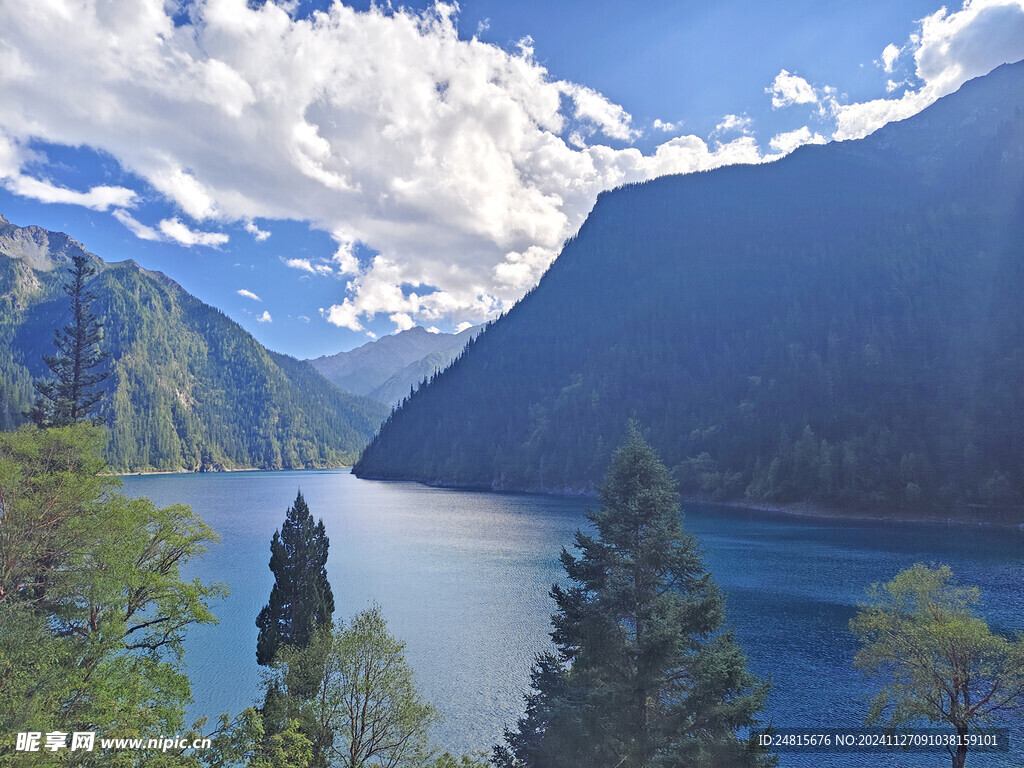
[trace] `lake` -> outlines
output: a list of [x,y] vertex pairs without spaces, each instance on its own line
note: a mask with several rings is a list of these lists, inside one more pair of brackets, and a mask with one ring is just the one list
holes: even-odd
[[[421,691],[445,716],[435,735],[439,744],[456,751],[488,750],[520,716],[534,654],[549,647],[550,585],[563,577],[557,554],[587,522],[584,511],[592,501],[531,495],[487,493],[430,488],[413,483],[362,481],[343,470],[125,476],[124,492],[151,498],[158,504],[189,503],[223,538],[222,544],[188,567],[187,575],[228,584],[231,597],[213,606],[221,624],[191,630],[187,639],[187,662],[195,699],[190,716],[236,713],[260,699],[260,668],[255,664],[256,616],[270,593],[269,543],[300,487],[315,518],[323,518],[331,542],[328,573],[336,600],[336,619],[379,603],[393,634],[405,642]],[[779,728],[860,728],[873,685],[852,668],[856,642],[847,628],[866,587],[918,562],[948,564],[961,583],[981,586],[984,614],[994,629],[1008,634],[1024,630],[1024,532],[1016,530],[791,518],[750,511],[686,506],[685,528],[700,539],[710,570],[727,597],[727,617],[756,674],[772,680],[766,717]],[[782,753],[779,764],[786,767],[950,765],[945,755],[817,755]],[[1013,756],[970,754],[968,766],[1003,766],[1024,761],[1023,728],[1010,733]]]

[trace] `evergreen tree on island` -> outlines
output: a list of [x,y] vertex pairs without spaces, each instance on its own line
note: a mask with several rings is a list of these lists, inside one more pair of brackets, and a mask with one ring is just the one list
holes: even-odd
[[316,629],[330,624],[335,605],[326,571],[329,543],[322,520],[315,523],[300,490],[293,505],[287,510],[284,525],[273,535],[269,566],[275,577],[268,604],[259,613],[256,623],[260,630],[257,641],[257,662],[261,665],[270,665],[281,648],[303,649],[308,646]]
[[601,490],[602,509],[590,515],[598,536],[576,532],[577,557],[563,550],[561,558],[572,585],[551,589],[558,609],[552,621],[557,654],[544,654],[535,665],[526,713],[515,732],[506,730],[506,745],[495,748],[494,761],[500,768],[645,768],[656,765],[719,766],[770,766],[775,760],[738,731],[755,728],[768,688],[746,671],[746,659],[731,633],[723,631],[723,600],[704,565],[695,539],[682,531],[675,484],[658,457],[630,423],[626,440],[616,453]]
[[108,371],[94,371],[107,357],[107,353],[100,351],[98,345],[102,338],[102,324],[89,307],[97,296],[85,287],[87,279],[97,273],[86,255],[78,254],[72,257],[72,264],[68,269],[70,278],[63,288],[71,299],[71,323],[55,332],[54,342],[59,354],[43,357],[55,380],[37,380],[35,384],[40,396],[26,415],[39,427],[64,426],[87,420],[102,396],[102,392],[94,389],[110,375]]

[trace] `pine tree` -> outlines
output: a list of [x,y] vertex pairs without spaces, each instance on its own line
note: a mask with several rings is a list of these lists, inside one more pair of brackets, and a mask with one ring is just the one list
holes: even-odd
[[256,623],[260,630],[257,641],[257,660],[260,665],[269,665],[282,647],[301,649],[307,647],[316,628],[329,624],[334,610],[334,600],[326,571],[329,543],[322,520],[315,523],[300,490],[293,505],[287,510],[284,525],[273,535],[269,566],[275,577],[268,604],[259,613]]
[[52,380],[37,380],[35,384],[40,396],[26,415],[39,427],[64,426],[87,420],[102,396],[102,392],[93,389],[109,376],[109,371],[94,372],[107,357],[107,353],[100,351],[98,346],[102,336],[102,324],[89,308],[97,295],[85,287],[86,280],[97,272],[86,255],[77,254],[72,257],[73,264],[68,269],[70,279],[62,288],[71,298],[71,323],[55,332],[54,342],[59,354],[43,358],[56,379]]
[[730,632],[723,632],[723,600],[705,567],[695,539],[682,531],[675,484],[657,456],[631,424],[626,441],[615,455],[601,492],[602,508],[590,516],[598,536],[576,532],[577,557],[563,550],[562,561],[572,585],[551,590],[557,606],[552,635],[559,655],[540,657],[533,673],[533,692],[527,696],[527,713],[516,732],[506,732],[506,745],[495,749],[495,763],[506,768],[567,768],[574,766],[637,768],[659,765],[716,766],[765,766],[773,759],[737,732],[754,726],[768,689],[747,672],[745,658]]

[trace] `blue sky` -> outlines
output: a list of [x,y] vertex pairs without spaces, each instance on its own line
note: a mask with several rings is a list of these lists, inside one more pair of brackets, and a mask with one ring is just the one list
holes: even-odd
[[519,2],[471,0],[455,5],[416,3],[402,7],[296,2],[248,6],[245,0],[209,0],[181,5],[157,0],[16,3],[0,0],[0,212],[15,223],[65,231],[109,262],[128,258],[166,273],[204,301],[219,307],[273,349],[304,357],[335,352],[415,324],[449,331],[503,312],[532,286],[585,218],[599,192],[629,182],[739,162],[768,162],[804,143],[857,138],[894,119],[901,119],[1002,63],[1024,58],[1024,0],[976,0],[946,9],[933,2],[748,2]]

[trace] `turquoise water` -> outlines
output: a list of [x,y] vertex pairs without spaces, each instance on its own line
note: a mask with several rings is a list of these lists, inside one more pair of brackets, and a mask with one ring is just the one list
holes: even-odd
[[[230,598],[214,607],[221,624],[192,630],[187,640],[187,662],[195,693],[191,716],[238,712],[259,699],[260,668],[255,664],[256,616],[270,592],[269,542],[300,487],[315,517],[323,518],[331,543],[328,571],[340,618],[379,603],[393,633],[404,641],[422,691],[445,716],[436,740],[454,750],[488,749],[519,716],[534,654],[548,647],[551,584],[563,576],[556,556],[577,528],[586,525],[584,500],[435,489],[414,484],[361,481],[342,470],[125,477],[125,493],[149,496],[159,504],[188,503],[223,537],[223,543],[189,568],[189,575],[224,582],[231,588]],[[773,681],[767,716],[777,727],[856,728],[861,725],[871,684],[851,667],[856,644],[847,627],[867,586],[917,562],[949,564],[961,582],[981,586],[985,614],[994,628],[1010,634],[1024,629],[1024,533],[1017,531],[869,522],[804,521],[739,510],[688,507],[684,526],[701,540],[713,577],[727,595],[727,616],[756,673]],[[784,754],[779,766],[947,766],[950,759],[942,754],[909,756]],[[1023,728],[1011,732],[1013,755],[970,755],[968,766],[1004,766],[1024,763]]]

